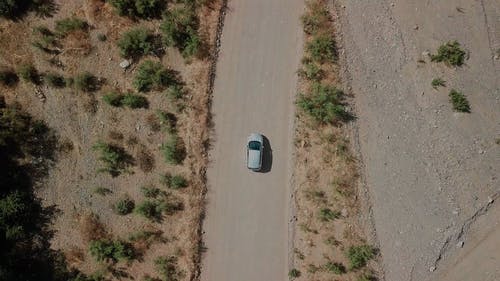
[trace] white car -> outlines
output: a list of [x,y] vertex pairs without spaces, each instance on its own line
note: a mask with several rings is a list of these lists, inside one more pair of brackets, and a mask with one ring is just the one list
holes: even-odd
[[247,142],[247,167],[251,170],[256,171],[260,171],[262,167],[262,159],[264,146],[263,143],[263,137],[261,134],[257,133],[253,133],[248,137]]

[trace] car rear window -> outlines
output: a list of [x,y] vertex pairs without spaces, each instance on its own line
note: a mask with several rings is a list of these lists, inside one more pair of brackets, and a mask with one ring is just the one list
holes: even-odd
[[260,148],[261,144],[257,141],[250,141],[248,145],[249,149],[252,150],[260,150]]

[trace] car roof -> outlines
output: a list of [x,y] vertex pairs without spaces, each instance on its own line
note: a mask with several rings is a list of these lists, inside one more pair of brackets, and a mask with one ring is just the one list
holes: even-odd
[[247,141],[248,142],[253,141],[257,141],[261,143],[263,142],[263,138],[262,134],[258,133],[251,133],[248,138]]

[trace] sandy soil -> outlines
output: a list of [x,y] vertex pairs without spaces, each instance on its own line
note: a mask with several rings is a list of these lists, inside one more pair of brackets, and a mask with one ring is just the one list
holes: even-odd
[[[296,88],[296,72],[301,54],[301,31],[299,20],[303,5],[302,0],[254,1],[232,0],[229,5],[222,37],[222,45],[217,70],[213,102],[213,119],[215,128],[208,172],[208,200],[205,238],[207,250],[202,271],[202,280],[232,281],[275,280],[286,280],[288,266],[288,215],[291,142],[292,101]],[[265,172],[257,173],[247,170],[245,160],[245,141],[250,132],[260,132],[270,140],[264,159]]]
[[[493,57],[500,47],[499,2],[493,0],[471,1],[448,0],[444,1],[401,1],[340,1],[343,38],[340,42],[344,51],[345,78],[347,86],[356,95],[357,122],[360,157],[364,162],[363,176],[373,209],[373,220],[381,251],[386,280],[433,280],[442,269],[446,280],[458,272],[464,273],[469,269],[491,273],[488,278],[475,280],[491,280],[498,279],[498,272],[486,253],[481,250],[498,242],[498,219],[493,216],[485,216],[485,225],[496,226],[489,235],[483,230],[475,231],[485,239],[475,238],[474,230],[469,230],[484,213],[479,211],[486,206],[499,204],[488,199],[498,195],[500,184],[500,146],[496,143],[500,130],[500,61]],[[438,46],[449,40],[459,40],[470,56],[463,67],[455,68],[432,62],[422,53],[427,50],[434,53]],[[453,113],[447,95],[451,88],[462,90],[471,103],[472,114]],[[482,240],[458,263],[447,263],[467,250],[467,243]],[[447,87],[435,90],[430,86],[431,79],[440,77],[447,81]],[[463,241],[466,246],[458,250],[455,245]]]

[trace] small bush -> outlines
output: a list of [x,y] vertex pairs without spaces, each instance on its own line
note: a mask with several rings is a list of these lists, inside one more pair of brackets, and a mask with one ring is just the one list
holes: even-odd
[[156,18],[160,16],[165,7],[165,1],[159,0],[110,0],[111,5],[115,7],[121,16],[136,17],[145,19],[152,18]]
[[308,53],[313,60],[314,61],[319,63],[323,63],[328,61],[333,62],[336,57],[336,45],[334,40],[330,34],[321,34],[323,35],[318,35],[314,37],[311,41],[306,44],[306,49]]
[[117,43],[120,50],[120,54],[124,57],[138,57],[149,54],[153,49],[153,36],[151,32],[145,28],[139,27],[130,30],[124,33]]
[[291,269],[288,274],[289,278],[292,279],[292,280],[301,276],[301,272],[297,269],[293,268],[295,269]]
[[444,79],[438,78],[434,78],[431,82],[432,87],[435,89],[437,89],[437,87],[445,87],[446,85],[446,81],[442,80]]
[[177,85],[180,84],[177,73],[173,70],[165,69],[160,63],[147,60],[146,59],[139,67],[133,82],[133,84],[138,91],[143,92],[150,92],[153,88],[160,89],[173,85]]
[[325,270],[326,270],[333,273],[338,274],[342,274],[346,273],[346,269],[345,266],[340,263],[336,263],[328,262],[328,263],[324,265]]
[[305,34],[315,34],[324,29],[328,27],[330,20],[331,20],[329,11],[326,9],[326,5],[320,1],[311,1],[307,3],[308,8],[307,11],[301,18],[302,23]]
[[115,204],[114,208],[118,215],[125,215],[130,214],[133,210],[135,206],[135,205],[134,201],[128,198],[125,198],[120,200]]
[[100,153],[99,159],[104,166],[97,171],[101,172],[105,172],[111,174],[112,176],[116,176],[126,171],[127,166],[131,163],[130,157],[122,148],[102,142],[98,142],[93,146],[93,150]]
[[74,84],[78,90],[80,90],[86,92],[93,92],[98,90],[99,89],[99,85],[98,80],[95,76],[88,72],[84,72],[74,78]]
[[164,156],[165,160],[168,164],[181,164],[185,157],[185,150],[183,146],[180,138],[176,135],[171,135],[166,142],[163,143],[160,148]]
[[33,65],[29,64],[24,64],[20,66],[18,70],[18,74],[24,81],[33,83],[34,84],[40,84],[40,77],[37,70],[36,69]]
[[332,86],[323,85],[317,82],[311,86],[311,92],[307,95],[300,95],[297,104],[300,108],[313,117],[317,121],[324,123],[334,123],[338,121],[348,121],[351,117],[342,104],[344,97],[344,93],[340,90]]
[[113,192],[109,189],[104,187],[96,187],[93,191],[93,193],[103,196],[105,196],[112,193]]
[[365,266],[367,262],[375,257],[376,251],[372,246],[368,245],[362,245],[360,246],[351,246],[348,250],[346,254],[346,255],[349,260],[349,268],[352,269],[358,269]]
[[436,55],[431,55],[431,61],[444,62],[449,65],[455,66],[459,66],[463,65],[466,53],[463,49],[462,51],[460,44],[456,41],[451,41],[440,46]]
[[142,194],[146,197],[149,198],[156,198],[160,193],[160,189],[156,188],[152,186],[142,186],[141,189]]
[[56,88],[62,88],[66,86],[65,80],[64,77],[58,74],[53,73],[49,73],[44,75],[44,80],[47,84],[48,86]]
[[187,181],[183,176],[179,175],[173,175],[166,173],[168,174],[163,175],[160,180],[162,184],[163,184],[167,187],[173,189],[177,189],[184,188],[188,186],[188,182]]
[[160,257],[156,259],[155,258],[154,264],[155,262],[155,268],[162,278],[162,280],[171,281],[178,281],[184,278],[186,274],[182,271],[178,269],[177,260],[178,259],[174,256],[169,256],[171,257]]
[[66,18],[61,20],[56,21],[55,26],[55,30],[58,35],[63,37],[67,35],[69,33],[78,30],[85,30],[89,27],[86,21],[76,18]]
[[131,260],[135,258],[134,250],[130,244],[122,241],[116,240],[106,240],[94,240],[90,242],[89,250],[91,255],[98,261],[110,261],[115,262],[123,260],[127,261]]
[[332,209],[326,208],[324,208],[320,210],[319,215],[319,219],[322,221],[332,221],[340,217],[340,212],[331,210]]
[[452,89],[449,94],[450,100],[455,111],[470,113],[470,105],[465,95],[464,94],[453,89]]
[[14,72],[10,70],[3,70],[1,71],[0,72],[0,83],[5,86],[11,87],[15,85],[18,81],[18,77],[15,72]]
[[153,220],[157,220],[161,219],[162,211],[158,203],[152,201],[146,200],[140,204],[135,207],[134,212],[148,219]]
[[370,274],[362,274],[362,275],[358,277],[357,281],[377,281],[377,278]]
[[312,80],[317,81],[321,79],[323,75],[323,73],[316,63],[312,62],[308,62],[304,64],[303,68],[298,71],[300,72],[298,72],[300,76],[309,80]]
[[147,108],[148,106],[148,102],[146,98],[142,96],[130,93],[126,93],[123,97],[121,101],[121,104],[128,107],[133,109],[140,108]]
[[176,129],[177,118],[176,118],[174,114],[158,110],[156,114],[160,122],[160,124],[159,124],[164,131],[171,134],[175,133]]
[[201,40],[198,34],[198,20],[192,9],[188,7],[177,7],[167,12],[160,27],[163,33],[163,38],[166,45],[175,47],[179,49],[183,55],[183,56],[187,58],[192,56],[198,54],[201,44]]
[[115,107],[119,107],[122,106],[122,100],[123,96],[120,94],[116,92],[112,91],[105,94],[104,94],[102,98],[104,102],[110,105]]

